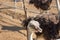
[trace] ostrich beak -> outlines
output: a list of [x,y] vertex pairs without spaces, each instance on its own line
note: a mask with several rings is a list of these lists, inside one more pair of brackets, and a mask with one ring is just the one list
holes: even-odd
[[42,33],[42,28],[38,27],[36,28],[36,32],[38,32]]
[[42,33],[42,29],[39,27],[38,29],[37,27],[38,32]]

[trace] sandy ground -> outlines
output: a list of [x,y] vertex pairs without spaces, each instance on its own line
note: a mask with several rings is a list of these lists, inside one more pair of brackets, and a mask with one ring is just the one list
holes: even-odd
[[[11,0],[2,0],[4,1],[0,0],[0,4],[2,4],[4,5],[0,5],[0,8],[2,8],[0,11],[0,40],[27,40],[27,33],[25,29],[24,27],[23,29],[22,22],[25,18],[25,14],[23,8],[22,2],[17,2],[15,5],[14,2]],[[40,14],[40,10],[35,8],[34,5],[29,4],[28,1],[29,0],[25,0],[25,5],[27,9],[28,17],[31,16],[41,15]],[[49,9],[50,13],[58,14],[57,8],[53,7],[55,8],[51,7],[51,9],[50,10]],[[13,9],[7,7],[9,6],[11,6],[14,7],[16,4],[17,9]],[[56,4],[54,0],[53,1],[51,5],[51,6],[53,5],[57,5]],[[43,39],[42,35],[38,40],[43,40]],[[4,8],[9,8],[7,9],[2,9]],[[39,13],[39,14],[38,15],[38,13]],[[8,5],[8,6],[7,6],[7,5]]]

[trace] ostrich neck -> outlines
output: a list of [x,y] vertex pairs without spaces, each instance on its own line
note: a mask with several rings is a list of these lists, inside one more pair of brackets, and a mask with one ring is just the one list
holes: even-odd
[[33,40],[33,36],[32,38],[33,33],[31,33],[30,38],[30,40]]
[[28,40],[33,40],[33,36],[32,38],[33,34],[33,33],[30,27],[28,27]]

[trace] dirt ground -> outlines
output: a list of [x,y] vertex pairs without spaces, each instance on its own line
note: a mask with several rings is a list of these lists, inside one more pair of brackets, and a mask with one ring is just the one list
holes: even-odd
[[[21,4],[24,4],[20,1],[21,2],[16,2],[16,4],[13,2],[15,1],[9,0],[0,0],[0,10],[1,8],[0,13],[0,40],[27,40],[27,34],[26,29],[21,25],[23,25],[22,22],[25,18],[25,14],[23,9],[23,5]],[[28,3],[30,1],[26,0],[25,1],[25,5],[27,9],[27,14],[29,18],[30,15],[30,17],[38,15],[40,15],[40,9],[35,8],[34,5],[32,5]],[[55,0],[53,0],[52,4],[51,5],[51,9],[49,10],[47,10],[51,13],[53,13],[57,15],[58,13],[57,8],[56,7],[52,7],[52,5],[56,5],[56,4]],[[38,40],[43,40],[45,39],[41,36]],[[16,6],[17,8],[18,9],[14,9],[13,7]],[[12,8],[10,7],[12,6]]]

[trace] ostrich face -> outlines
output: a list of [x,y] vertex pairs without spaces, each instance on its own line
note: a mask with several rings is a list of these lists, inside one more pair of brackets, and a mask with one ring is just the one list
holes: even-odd
[[29,27],[31,28],[31,31],[38,32],[42,33],[42,29],[39,27],[40,25],[38,21],[32,20],[31,19]]

